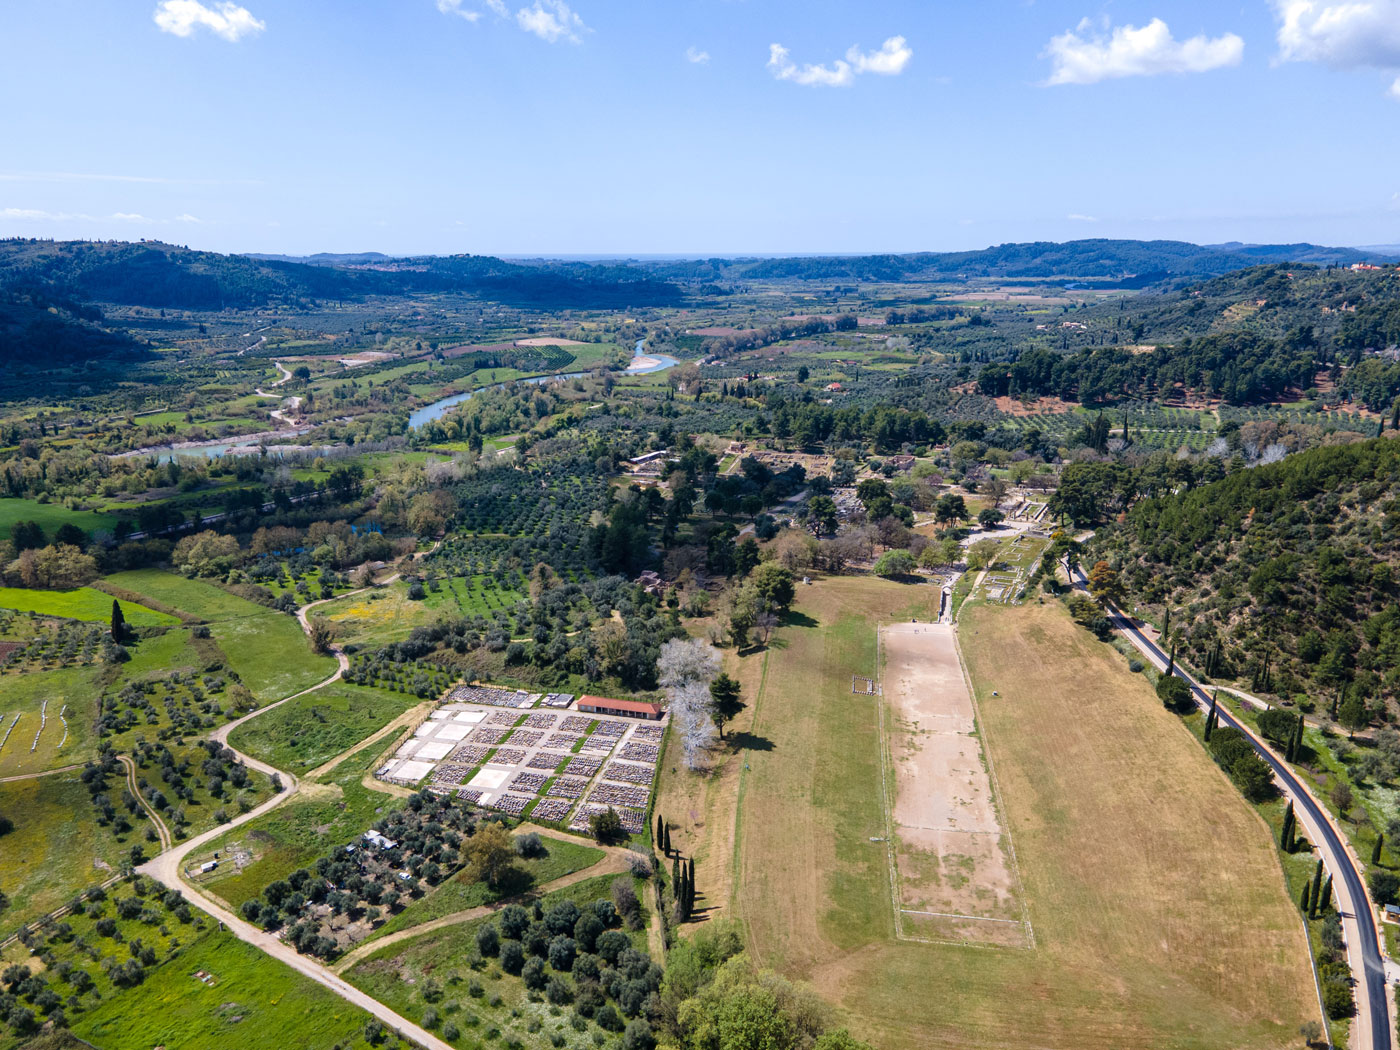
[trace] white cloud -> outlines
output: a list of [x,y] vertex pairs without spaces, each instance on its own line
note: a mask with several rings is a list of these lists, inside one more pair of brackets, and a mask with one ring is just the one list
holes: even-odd
[[437,8],[440,13],[457,15],[471,22],[476,22],[481,16],[481,11],[474,9],[466,9],[462,8],[463,0],[437,0]]
[[856,74],[868,72],[884,75],[899,75],[914,55],[903,36],[896,36],[887,39],[878,51],[862,54],[856,46],[852,46],[847,53],[847,58]]
[[175,217],[174,221],[179,223],[196,224],[202,224],[204,221],[188,213],[184,213]]
[[144,224],[152,222],[153,221],[138,213],[123,213],[119,212],[114,214],[110,217],[115,221]]
[[1400,100],[1400,78],[1397,78],[1392,84],[1389,89],[1388,94],[1395,99]]
[[693,64],[707,64],[710,60],[710,54],[693,46],[688,48],[685,54],[687,61]]
[[1047,83],[1051,85],[1096,83],[1106,79],[1133,76],[1148,76],[1169,73],[1198,73],[1240,64],[1245,42],[1231,32],[1213,39],[1203,35],[1180,41],[1174,39],[1166,23],[1155,17],[1150,23],[1140,28],[1128,25],[1108,29],[1107,25],[1096,26],[1086,18],[1074,30],[1052,38],[1045,52],[1052,59],[1054,68]]
[[845,60],[836,60],[830,64],[807,64],[800,67],[791,60],[789,49],[777,43],[771,44],[767,67],[775,78],[807,86],[847,87],[853,83],[855,76],[868,72],[883,75],[896,75],[902,72],[914,54],[902,35],[888,38],[879,50],[867,53],[861,52],[858,46],[853,46],[847,51]]
[[563,39],[573,43],[581,42],[580,34],[589,30],[578,14],[562,0],[536,0],[532,7],[519,9],[516,13],[516,20],[520,27],[548,42],[553,43]]
[[245,8],[231,2],[222,2],[210,7],[197,0],[162,0],[155,10],[154,21],[161,30],[182,37],[191,37],[199,28],[206,28],[229,42],[235,42],[247,36],[255,35],[265,29],[265,23],[257,19]]
[[767,67],[775,78],[794,82],[806,86],[849,86],[853,81],[854,75],[849,64],[839,60],[831,67],[809,64],[800,68],[791,60],[789,50],[776,42],[770,45],[770,56]]
[[0,209],[0,219],[6,219],[22,221],[39,221],[46,222],[55,221],[90,220],[91,216],[69,213],[57,213],[36,209],[29,209],[10,207]]
[[1400,0],[1365,0],[1361,2],[1326,3],[1316,0],[1274,0],[1275,12],[1279,22],[1277,37],[1281,60],[1321,62],[1335,69],[1375,68],[1390,69],[1400,68]]
[[1095,216],[1078,213],[1070,213],[1065,217],[1070,221],[1090,223],[1096,223],[1099,219]]

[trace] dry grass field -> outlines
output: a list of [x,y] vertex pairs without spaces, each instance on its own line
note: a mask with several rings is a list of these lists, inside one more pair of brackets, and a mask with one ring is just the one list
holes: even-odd
[[[854,1031],[886,1050],[922,1047],[1153,1048],[1284,1047],[1298,1044],[1298,1025],[1317,1013],[1302,926],[1286,893],[1268,830],[1122,657],[1081,631],[1056,604],[967,607],[960,631],[1035,934],[1033,950],[900,942],[894,937],[889,866],[882,831],[877,699],[850,695],[851,673],[870,673],[875,663],[875,622],[925,614],[934,589],[867,579],[832,579],[798,590],[803,622],[784,628],[770,652],[740,663],[767,662],[743,730],[751,746],[739,755],[737,772],[709,782],[713,802],[723,799],[728,778],[738,781],[732,907],[744,922],[755,961],[813,983],[844,1010]],[[712,853],[723,840],[722,813],[712,807],[689,836]]]

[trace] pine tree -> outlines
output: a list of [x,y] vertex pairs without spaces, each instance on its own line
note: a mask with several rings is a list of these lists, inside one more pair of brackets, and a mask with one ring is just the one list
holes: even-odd
[[113,599],[110,628],[111,638],[114,643],[120,644],[126,640],[127,632],[124,615],[118,600]]
[[1384,834],[1378,832],[1376,840],[1372,849],[1370,863],[1374,866],[1379,866],[1381,861],[1381,857],[1384,840]]

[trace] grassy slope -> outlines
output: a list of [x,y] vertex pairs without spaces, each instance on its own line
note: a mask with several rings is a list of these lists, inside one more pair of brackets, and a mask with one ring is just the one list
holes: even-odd
[[849,694],[849,675],[874,665],[872,618],[893,605],[885,584],[841,580],[802,590],[799,607],[820,624],[782,631],[786,649],[774,652],[754,732],[771,740],[773,751],[752,755],[743,787],[737,897],[759,962],[811,980],[850,1012],[853,1025],[885,1050],[926,1046],[1149,1047],[1278,1046],[1293,1040],[1299,1023],[1316,1011],[1299,918],[1285,893],[1268,832],[1215,767],[1115,653],[1075,628],[1057,607],[968,607],[961,634],[984,717],[983,727],[1010,825],[1038,947],[1030,951],[894,942],[884,847],[867,841],[881,829],[875,708]]
[[[81,588],[70,591],[50,591],[0,587],[0,608],[4,608],[97,623],[110,623],[113,600],[111,596],[91,588]],[[164,626],[177,624],[179,619],[132,603],[122,602],[121,607],[127,623],[133,626]]]
[[270,702],[309,687],[333,673],[336,664],[332,658],[314,655],[295,618],[246,601],[209,584],[153,569],[123,572],[108,578],[112,584],[152,598],[161,603],[208,621],[232,668],[259,701]]
[[[333,1047],[363,1047],[362,1026],[369,1016],[333,993],[226,933],[209,933],[149,975],[143,985],[113,997],[74,1024],[75,1033],[105,1050],[145,1050],[158,1045],[170,1050],[204,1050],[211,1047],[236,1047],[240,1050],[282,1050],[288,1046],[306,1050],[329,1050]],[[199,969],[216,975],[217,983],[210,987],[192,977]]]
[[[58,907],[90,884],[102,882],[112,874],[120,856],[131,843],[142,841],[143,821],[119,843],[111,829],[97,826],[88,791],[74,772],[0,785],[0,811],[14,821],[15,830],[0,840],[0,890],[12,899],[10,907],[0,914],[0,927],[8,932]],[[117,791],[117,778],[112,778],[111,784]]]
[[275,766],[298,774],[307,769],[313,769],[362,740],[420,701],[414,696],[340,682],[336,682],[251,720],[230,734],[230,744],[241,751]]

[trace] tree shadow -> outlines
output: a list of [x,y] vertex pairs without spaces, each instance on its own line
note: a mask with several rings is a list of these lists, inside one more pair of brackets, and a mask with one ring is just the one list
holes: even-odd
[[733,750],[772,752],[775,748],[774,742],[768,738],[746,731],[740,731],[730,735],[727,740]]
[[783,626],[790,626],[810,628],[814,628],[819,626],[819,621],[805,613],[795,610],[789,610],[783,620]]

